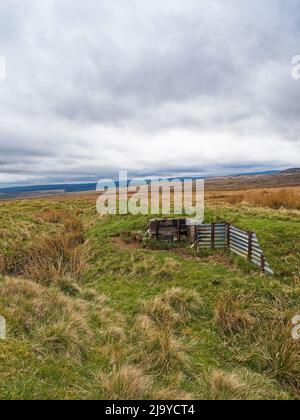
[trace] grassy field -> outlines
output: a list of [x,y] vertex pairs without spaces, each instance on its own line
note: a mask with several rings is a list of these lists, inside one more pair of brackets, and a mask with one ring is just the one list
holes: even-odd
[[96,213],[94,200],[78,197],[71,200],[32,200],[0,203],[0,314],[7,319],[8,340],[0,342],[0,399],[191,399],[298,399],[300,395],[300,343],[291,339],[291,319],[300,312],[300,212],[296,210],[256,207],[241,200],[220,203],[216,197],[210,197],[206,211],[207,222],[223,220],[234,223],[241,228],[256,231],[276,276],[265,276],[244,261],[223,252],[198,253],[183,245],[146,244],[142,247],[132,240],[136,232],[147,230],[148,218],[144,216],[117,216],[101,217]]

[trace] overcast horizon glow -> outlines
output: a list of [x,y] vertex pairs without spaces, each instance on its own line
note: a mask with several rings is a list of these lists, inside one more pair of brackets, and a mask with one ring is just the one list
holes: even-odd
[[136,0],[53,0],[49,1],[27,0],[0,0],[0,56],[5,56],[7,80],[0,80],[0,186],[24,184],[95,181],[103,177],[115,178],[120,170],[128,170],[131,177],[139,176],[200,173],[204,176],[230,174],[300,166],[300,81],[292,78],[292,58],[300,53],[300,3],[295,0],[269,0],[249,2],[245,0],[171,0],[144,2]]

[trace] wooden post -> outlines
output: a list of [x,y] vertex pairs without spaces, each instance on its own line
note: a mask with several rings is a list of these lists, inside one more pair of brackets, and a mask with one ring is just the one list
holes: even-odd
[[198,225],[194,225],[194,243],[198,243],[198,233],[199,235],[198,229]]
[[261,258],[261,272],[264,273],[265,273],[265,268],[266,260],[264,255],[262,253]]
[[231,232],[231,223],[227,223],[227,249],[230,250],[230,246]]
[[188,243],[191,243],[191,226],[189,225],[187,226],[188,234]]
[[158,242],[159,238],[159,223],[157,219],[155,222],[155,231],[156,239]]
[[177,234],[178,240],[180,243],[181,239],[181,226],[180,219],[178,219],[177,222]]
[[215,223],[212,223],[211,228],[211,244],[213,250],[215,247]]
[[252,258],[252,254],[253,238],[253,232],[248,232],[248,261],[251,262]]

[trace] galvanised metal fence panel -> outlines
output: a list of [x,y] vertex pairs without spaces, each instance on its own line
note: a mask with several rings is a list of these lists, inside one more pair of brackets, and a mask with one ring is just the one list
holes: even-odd
[[223,223],[216,223],[214,224],[207,224],[198,226],[197,242],[199,248],[212,248],[219,249],[226,248],[232,252],[260,267],[263,272],[274,274],[274,273],[269,264],[266,260],[262,249],[260,245],[256,234],[252,232],[247,232],[237,228],[231,224]]
[[198,231],[197,238],[198,246],[201,248],[209,248],[224,249],[226,242],[226,223],[218,223],[216,224],[204,224],[197,227]]
[[175,240],[180,241],[185,238],[192,243],[196,243],[199,248],[204,249],[208,248],[217,249],[226,249],[234,253],[260,267],[262,272],[266,273],[275,274],[266,260],[262,249],[260,246],[257,236],[254,232],[247,232],[237,228],[231,224],[224,222],[208,224],[193,225],[187,224],[186,219],[162,219],[160,220],[154,220],[150,221],[150,226],[149,233],[151,237],[156,237],[157,240]]

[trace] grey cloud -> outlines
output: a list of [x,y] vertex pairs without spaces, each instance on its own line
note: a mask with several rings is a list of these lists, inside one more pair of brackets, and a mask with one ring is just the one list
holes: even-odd
[[299,164],[300,148],[299,139],[300,83],[291,78],[291,57],[300,53],[300,5],[296,0],[270,0],[249,2],[245,0],[214,1],[182,0],[141,2],[137,0],[85,0],[53,0],[49,2],[34,0],[2,0],[0,6],[0,54],[6,55],[8,63],[8,80],[0,83],[0,183],[12,182],[29,179],[43,181],[74,179],[90,180],[125,168],[137,174],[149,174],[182,171],[207,173],[264,168],[295,166]]

